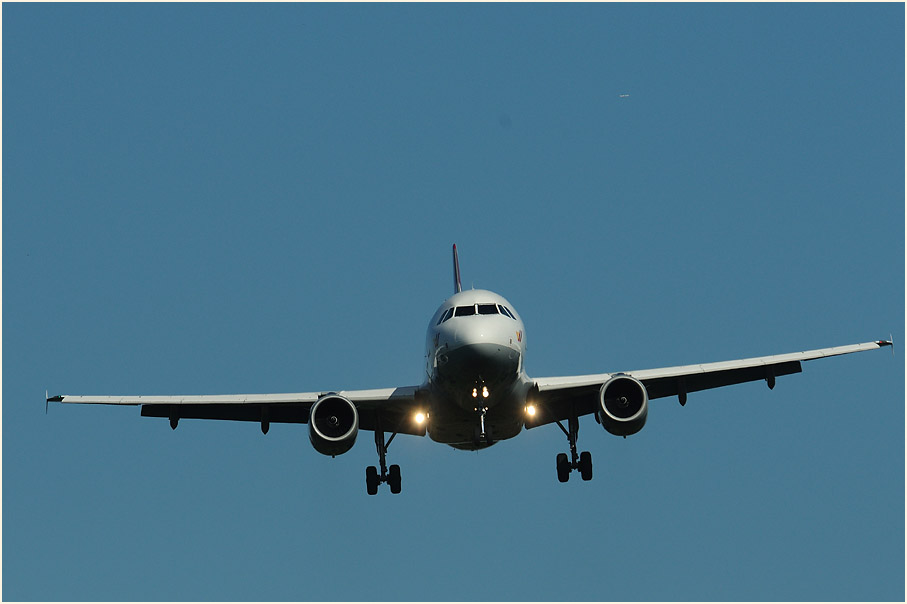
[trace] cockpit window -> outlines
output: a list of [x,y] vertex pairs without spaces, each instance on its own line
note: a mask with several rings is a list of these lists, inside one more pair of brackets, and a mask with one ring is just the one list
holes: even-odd
[[455,316],[459,317],[460,316],[470,316],[476,314],[475,305],[471,305],[469,306],[464,306],[456,307]]
[[492,303],[488,304],[478,304],[478,313],[481,315],[487,315],[498,314],[498,311],[496,305]]
[[512,319],[516,320],[515,316],[510,312],[508,308],[502,305],[500,305],[500,309],[502,313],[506,316],[510,317]]
[[437,323],[437,325],[449,319],[453,315],[454,309],[455,308],[451,307],[444,312],[439,319]]

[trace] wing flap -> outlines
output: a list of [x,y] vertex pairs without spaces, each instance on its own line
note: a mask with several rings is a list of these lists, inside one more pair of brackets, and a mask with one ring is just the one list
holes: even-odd
[[190,419],[207,419],[261,422],[264,416],[270,423],[307,423],[311,404],[222,404],[211,403],[207,404],[182,404],[178,405],[164,404],[141,404],[141,416],[148,417]]

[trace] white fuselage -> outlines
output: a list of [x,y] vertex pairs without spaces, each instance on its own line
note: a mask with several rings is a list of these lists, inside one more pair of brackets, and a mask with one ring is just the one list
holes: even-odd
[[484,410],[484,421],[495,441],[513,437],[523,428],[522,410],[530,383],[523,370],[523,359],[526,348],[526,337],[523,322],[510,303],[500,295],[484,290],[471,290],[458,293],[445,300],[433,316],[427,331],[426,344],[426,384],[430,393],[429,434],[432,439],[458,448],[473,449],[484,447],[488,444],[477,437],[480,418]]

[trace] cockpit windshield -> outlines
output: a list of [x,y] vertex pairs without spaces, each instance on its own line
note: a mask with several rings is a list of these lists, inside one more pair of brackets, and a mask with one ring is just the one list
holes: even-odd
[[515,316],[504,306],[493,303],[481,303],[471,305],[452,307],[446,310],[439,318],[437,323],[438,325],[454,317],[482,315],[496,315],[500,314],[515,320]]
[[463,316],[470,316],[476,314],[475,305],[471,305],[469,306],[460,306],[456,308],[454,316],[458,317]]
[[478,304],[478,314],[485,315],[498,314],[497,306],[492,303],[490,304]]

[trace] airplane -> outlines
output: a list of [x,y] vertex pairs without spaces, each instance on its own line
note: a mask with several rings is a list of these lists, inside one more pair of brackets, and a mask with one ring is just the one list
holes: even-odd
[[393,495],[401,492],[400,465],[387,466],[387,449],[398,434],[429,436],[433,441],[464,450],[480,450],[517,436],[521,431],[555,423],[567,437],[570,452],[556,455],[557,480],[566,483],[574,470],[586,481],[593,479],[591,453],[577,453],[579,418],[590,414],[605,431],[624,438],[639,432],[646,423],[649,400],[676,396],[681,406],[693,392],[763,379],[772,390],[778,377],[803,371],[800,362],[893,346],[890,340],[730,361],[653,369],[571,376],[531,378],[524,369],[527,338],[523,321],[510,301],[488,290],[462,290],[457,248],[453,245],[454,294],[443,302],[431,318],[427,331],[424,381],[420,385],[381,389],[273,394],[135,396],[46,396],[46,402],[140,406],[141,416],[167,418],[174,430],[181,419],[210,419],[258,422],[266,435],[271,423],[307,423],[310,442],[317,452],[334,457],[352,449],[360,430],[372,431],[380,465],[366,468],[367,494],[376,495],[380,484],[387,483]]

